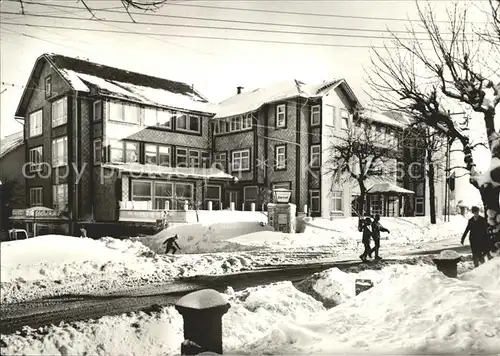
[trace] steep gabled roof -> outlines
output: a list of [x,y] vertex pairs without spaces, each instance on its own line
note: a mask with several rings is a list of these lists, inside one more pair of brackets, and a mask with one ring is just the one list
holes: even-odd
[[317,84],[307,84],[302,81],[296,79],[292,79],[274,84],[261,88],[237,94],[217,104],[215,110],[216,114],[215,118],[223,118],[243,114],[257,110],[262,106],[266,104],[287,100],[298,97],[309,98],[321,97],[327,94],[331,90],[342,85],[346,93],[352,101],[359,102],[350,88],[344,79],[339,79]]
[[22,131],[4,137],[0,139],[0,158],[4,156],[10,152],[23,145],[24,141],[24,134]]
[[[182,110],[190,110],[212,114],[211,105],[205,97],[191,86],[185,83],[166,79],[104,65],[81,59],[69,57],[57,54],[44,54],[36,60],[35,67],[30,77],[30,84],[32,77],[39,75],[44,59],[54,68],[68,84],[73,91],[90,92],[109,97],[131,101],[147,105],[175,108]],[[17,115],[22,116],[19,107]],[[23,95],[22,102],[26,94],[27,89]]]

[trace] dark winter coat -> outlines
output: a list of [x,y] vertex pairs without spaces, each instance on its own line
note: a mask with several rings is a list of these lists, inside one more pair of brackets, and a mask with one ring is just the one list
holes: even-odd
[[479,216],[476,221],[473,217],[469,219],[466,229],[462,236],[462,244],[465,239],[468,233],[470,233],[469,239],[472,252],[476,251],[480,252],[488,250],[490,246],[488,234],[488,227],[487,220],[483,217]]
[[389,230],[384,227],[377,221],[373,221],[371,226],[372,228],[372,235],[374,239],[379,238],[380,238],[380,234],[381,232],[385,232],[389,233]]
[[372,232],[370,224],[367,224],[363,222],[358,226],[358,230],[361,231],[362,231],[362,241],[365,245],[365,243],[369,243],[372,236]]

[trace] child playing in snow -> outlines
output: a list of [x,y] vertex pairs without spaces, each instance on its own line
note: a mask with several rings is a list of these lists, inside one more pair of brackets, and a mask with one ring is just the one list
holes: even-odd
[[172,254],[176,254],[174,253],[178,250],[180,250],[180,246],[177,244],[176,240],[178,240],[178,236],[176,233],[176,235],[165,240],[163,244],[166,244],[166,250],[165,254],[168,254],[172,249]]
[[364,246],[364,250],[363,254],[359,256],[362,261],[365,262],[367,261],[367,257],[370,253],[371,249],[370,242],[370,240],[372,236],[371,219],[367,216],[364,220],[360,220],[360,222],[358,226],[358,230],[363,233],[362,234],[362,242]]

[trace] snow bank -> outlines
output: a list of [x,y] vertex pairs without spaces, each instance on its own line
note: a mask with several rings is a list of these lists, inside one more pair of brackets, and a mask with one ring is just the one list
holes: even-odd
[[[289,281],[264,287],[251,288],[241,292],[226,292],[232,306],[223,319],[223,331],[224,353],[245,355],[266,354],[270,355],[353,354],[497,354],[500,350],[499,308],[500,296],[497,284],[480,284],[488,274],[499,270],[500,259],[495,259],[458,279],[447,278],[433,266],[403,266],[385,269],[380,282],[371,289],[329,310],[311,297],[296,290]],[[29,328],[16,335],[2,335],[2,354],[38,354],[153,355],[178,355],[182,339],[182,319],[172,306],[154,315],[140,313],[117,317],[105,317],[95,321],[64,324],[34,330]]]
[[243,253],[237,254],[191,255],[169,256],[156,254],[141,243],[128,240],[119,240],[108,237],[97,240],[55,235],[48,235],[22,240],[0,243],[1,263],[1,286],[0,297],[3,304],[71,293],[78,294],[103,294],[114,291],[120,291],[171,282],[175,277],[203,274],[221,275],[259,268],[275,261],[269,256],[254,256]]
[[165,247],[164,242],[167,238],[177,234],[179,237],[178,243],[182,249],[181,253],[197,253],[235,251],[243,251],[253,249],[254,247],[237,243],[229,240],[237,236],[257,232],[264,232],[268,233],[274,230],[268,226],[262,226],[258,221],[231,221],[233,222],[203,223],[181,225],[170,227],[151,237],[144,237],[138,238],[141,242],[152,250],[158,253],[165,253]]

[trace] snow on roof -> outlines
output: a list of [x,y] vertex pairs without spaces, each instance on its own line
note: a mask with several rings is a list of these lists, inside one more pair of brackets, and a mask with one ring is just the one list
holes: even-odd
[[405,194],[414,194],[414,192],[410,190],[403,188],[389,182],[384,182],[382,183],[377,183],[367,190],[368,195],[369,194],[374,193],[386,193]]
[[6,154],[10,152],[23,144],[24,140],[24,134],[22,131],[4,137],[4,138],[0,139],[0,157],[2,157]]
[[266,87],[240,93],[231,97],[216,105],[216,114],[215,118],[221,118],[233,116],[255,111],[265,104],[292,98],[300,96],[301,97],[309,98],[322,96],[322,92],[326,89],[339,84],[344,80],[338,80],[317,84],[306,84],[298,79],[293,79],[273,84]]
[[48,60],[52,62],[61,74],[75,90],[89,92],[94,88],[101,95],[128,100],[148,105],[165,107],[202,112],[213,114],[213,105],[209,103],[205,97],[188,84],[142,74],[103,65],[80,59],[53,54],[46,54]]
[[409,120],[403,116],[396,116],[389,113],[382,113],[371,110],[365,110],[365,117],[369,120],[380,123],[401,128],[406,127],[410,124]]
[[116,169],[126,172],[133,173],[137,173],[157,175],[168,175],[180,177],[204,178],[211,179],[233,180],[235,177],[216,168],[199,168],[177,167],[171,167],[148,164],[130,163],[124,164],[102,164],[103,168]]

